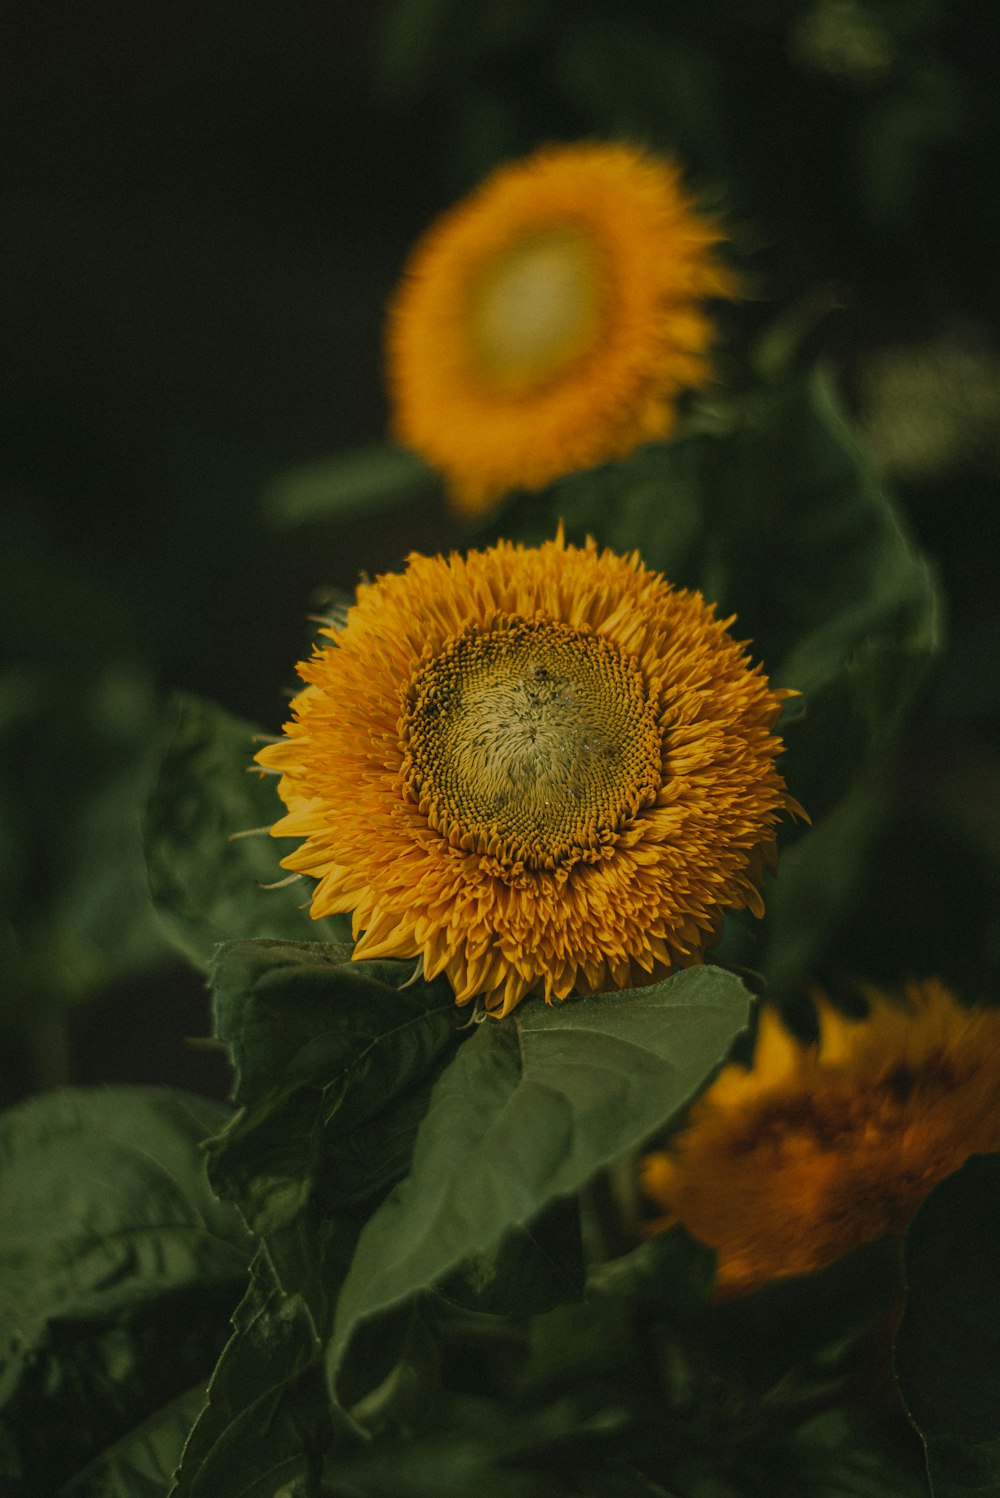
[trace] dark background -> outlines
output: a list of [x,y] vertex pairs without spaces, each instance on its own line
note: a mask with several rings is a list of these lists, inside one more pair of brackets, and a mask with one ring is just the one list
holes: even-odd
[[[936,690],[946,695],[909,746],[891,879],[871,871],[886,922],[911,923],[913,941],[975,942],[999,959],[1000,758],[996,755],[1000,656],[998,457],[1000,450],[998,54],[1000,11],[980,4],[631,4],[616,8],[583,0],[425,0],[237,6],[206,0],[198,5],[26,8],[8,18],[0,80],[3,113],[0,470],[4,515],[0,570],[4,666],[0,684],[0,886],[5,966],[0,1094],[6,1101],[57,1081],[168,1081],[220,1094],[227,1084],[220,1058],[185,1044],[209,1026],[202,978],[159,952],[129,951],[111,883],[116,845],[101,842],[113,801],[134,824],[140,761],[170,690],[196,691],[275,731],[319,587],[399,565],[409,549],[453,545],[460,534],[438,495],[370,520],[282,532],[267,526],[258,505],[266,483],[289,466],[382,438],[387,420],[379,351],[384,308],[413,239],[496,161],[554,139],[621,134],[682,154],[694,185],[727,214],[753,294],[730,320],[720,377],[738,382],[754,343],[784,314],[802,321],[802,357],[829,360],[947,589],[955,647]],[[953,858],[956,874],[933,897],[933,930],[916,897],[930,858]]]
[[[2,286],[8,389],[3,404],[5,489],[40,544],[63,555],[73,575],[101,573],[101,596],[139,655],[156,661],[172,681],[217,695],[237,712],[268,715],[272,690],[301,641],[300,613],[316,575],[261,535],[255,512],[262,478],[289,461],[380,436],[386,421],[379,368],[382,309],[409,243],[445,199],[442,112],[428,102],[399,114],[374,102],[373,52],[382,6],[314,5],[232,7],[210,0],[206,5],[66,9],[47,23],[27,14],[6,59],[3,89],[10,141],[3,210],[8,233]],[[350,578],[362,562],[359,548],[333,560],[338,577]]]

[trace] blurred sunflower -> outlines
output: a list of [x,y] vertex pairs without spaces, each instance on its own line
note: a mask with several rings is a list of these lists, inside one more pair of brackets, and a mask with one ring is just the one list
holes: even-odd
[[737,295],[737,278],[718,263],[714,248],[724,236],[713,220],[697,213],[674,164],[624,145],[580,144],[545,149],[496,171],[470,197],[440,218],[414,250],[389,313],[387,351],[395,435],[446,475],[455,507],[474,516],[511,488],[538,489],[564,473],[625,455],[644,442],[667,437],[675,425],[678,393],[707,383],[713,327],[701,304],[707,298]]
[[907,986],[904,1005],[868,989],[869,1017],[852,1022],[819,998],[819,1044],[801,1044],[790,1035],[773,1009],[762,1011],[752,1069],[729,1063],[693,1107],[686,1125],[665,1150],[648,1155],[643,1164],[643,1189],[667,1215],[653,1225],[656,1232],[678,1221],[717,1252],[717,1294],[720,1299],[749,1293],[775,1278],[818,1271],[864,1243],[902,1232],[927,1192],[974,1152],[1000,1150],[1000,1010],[965,1010],[937,979]]
[[294,701],[283,740],[257,754],[262,766],[282,774],[278,789],[289,810],[271,833],[306,839],[282,864],[319,880],[312,897],[313,916],[353,910],[356,958],[421,955],[428,979],[445,971],[461,1004],[482,993],[490,1011],[504,1015],[535,988],[549,999],[647,981],[672,966],[696,963],[728,907],[763,912],[758,883],[774,855],[774,825],[783,809],[796,810],[774,765],[781,744],[772,731],[787,692],[773,690],[698,594],[675,590],[637,558],[566,545],[561,535],[536,549],[501,543],[463,557],[410,557],[407,570],[362,586],[342,628],[298,670],[307,684]]

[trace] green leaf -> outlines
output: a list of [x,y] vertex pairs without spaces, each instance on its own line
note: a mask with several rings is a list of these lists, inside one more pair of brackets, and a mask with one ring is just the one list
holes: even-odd
[[125,1436],[59,1491],[58,1498],[164,1498],[180,1460],[185,1441],[204,1403],[205,1393],[203,1386],[199,1385],[180,1395]]
[[715,1280],[715,1252],[689,1235],[682,1225],[678,1224],[666,1232],[659,1233],[628,1253],[591,1269],[587,1287],[588,1299],[624,1302],[666,1315],[675,1324],[687,1323],[706,1305]]
[[1000,1493],[1000,1155],[976,1156],[929,1194],[909,1228],[904,1247],[906,1301],[894,1348],[897,1380],[911,1418],[925,1444],[928,1470],[935,1498],[959,1498]]
[[311,1315],[301,1298],[283,1293],[264,1250],[254,1260],[250,1285],[233,1318],[233,1331],[210,1382],[205,1404],[187,1442],[170,1498],[271,1498],[309,1492],[332,1433],[331,1417],[320,1371],[320,1342]]
[[579,1298],[584,1291],[585,1275],[579,1206],[575,1198],[558,1198],[528,1225],[510,1228],[490,1250],[472,1256],[441,1287],[441,1293],[453,1304],[495,1315],[510,1315],[520,1318],[542,1312],[565,1301]]
[[664,1489],[636,1483],[631,1473],[626,1481],[608,1480],[601,1459],[620,1431],[602,1409],[596,1416],[579,1416],[565,1405],[539,1410],[515,1408],[498,1401],[455,1396],[442,1401],[430,1411],[421,1430],[411,1439],[377,1439],[352,1456],[329,1461],[328,1484],[322,1490],[332,1498],[470,1498],[566,1498],[578,1494],[593,1498],[663,1498]]
[[816,820],[853,785],[859,773],[889,742],[940,643],[940,604],[928,563],[914,547],[841,412],[828,380],[818,371],[805,380],[791,380],[749,398],[733,431],[716,442],[706,438],[706,540],[699,582],[707,596],[738,616],[738,632],[750,634],[776,685],[795,688],[803,695],[789,706],[781,726],[787,749],[785,768],[793,792]]
[[260,941],[223,945],[212,970],[217,1034],[228,1044],[237,1073],[235,1097],[240,1113],[210,1145],[210,1174],[217,1191],[236,1202],[255,1231],[265,1237],[286,1289],[306,1293],[318,1324],[325,1323],[327,1299],[334,1296],[359,1228],[385,1189],[406,1171],[431,1084],[462,1020],[446,981],[410,983],[413,964],[388,960],[351,963],[349,947]]
[[421,1305],[418,1299],[400,1314],[393,1336],[386,1337],[384,1322],[377,1329],[376,1344],[367,1360],[369,1373],[385,1364],[387,1348],[394,1354],[385,1375],[367,1383],[365,1396],[351,1407],[350,1417],[367,1437],[383,1442],[394,1439],[409,1440],[423,1427],[433,1426],[441,1394],[442,1348],[433,1307]]
[[410,1176],[392,1192],[365,1227],[339,1302],[328,1367],[334,1386],[353,1332],[361,1322],[400,1303],[496,1245],[509,1227],[527,1225],[548,1203],[576,1192],[603,1166],[643,1142],[686,1102],[716,1064],[746,1019],[748,995],[736,978],[720,969],[704,968],[681,974],[655,987],[573,1001],[556,1008],[529,1001],[509,1021],[482,1023],[438,1080],[417,1137]]
[[217,1354],[226,1318],[244,1283],[249,1255],[248,1239],[234,1211],[212,1196],[198,1144],[209,1131],[218,1129],[229,1111],[206,1100],[158,1089],[110,1088],[49,1093],[12,1110],[0,1122],[0,1349],[0,1473],[12,1485],[4,1491],[35,1493],[63,1483],[200,1378],[206,1378]]
[[935,716],[965,724],[980,718],[988,718],[1000,712],[1000,617],[978,619],[960,635],[952,640],[949,652],[937,681],[930,706]]
[[741,1389],[765,1409],[782,1412],[782,1423],[807,1416],[822,1399],[827,1406],[879,1396],[879,1369],[885,1377],[886,1339],[900,1289],[897,1245],[890,1239],[864,1245],[817,1273],[777,1278],[751,1295],[709,1305],[694,1326],[699,1364],[713,1370],[720,1385]]
[[856,785],[804,835],[796,839],[783,853],[779,871],[768,891],[766,917],[766,945],[763,960],[757,953],[747,959],[761,964],[774,991],[792,994],[809,972],[815,954],[835,929],[838,916],[856,895],[859,871],[865,856],[886,821],[887,798],[881,787],[870,779]]
[[440,486],[440,478],[412,452],[383,443],[336,458],[325,459],[292,469],[272,481],[261,498],[264,518],[276,527],[287,528],[320,522],[338,522],[371,516],[435,492]]
[[279,865],[282,849],[266,835],[239,837],[250,829],[267,828],[284,813],[271,778],[252,766],[256,732],[251,725],[196,697],[179,694],[172,702],[163,726],[158,773],[146,810],[143,832],[149,887],[164,927],[181,950],[200,966],[207,966],[216,945],[223,941],[256,936],[288,939],[344,936],[344,923],[336,918],[314,922],[302,905],[310,896],[310,883],[300,880],[276,890],[263,887],[285,877]]
[[[0,839],[0,963],[4,971],[0,1018],[33,1028],[57,1021],[61,1006],[84,1000],[102,985],[165,961],[170,952],[146,889],[138,822],[150,779],[149,742],[155,727],[155,700],[148,674],[125,662],[108,662],[98,671],[90,662],[56,672],[42,667],[9,669],[0,678]],[[62,1077],[39,1079],[50,1085]]]
[[377,1168],[379,1138],[386,1151],[380,1169],[398,1172],[396,1141],[388,1115],[431,1070],[451,1044],[460,1016],[447,982],[409,984],[413,964],[387,960],[352,962],[345,946],[261,941],[228,944],[221,949],[212,970],[217,1033],[229,1046],[237,1072],[235,1095],[241,1111],[212,1146],[214,1181],[236,1196],[258,1233],[288,1223],[308,1196],[320,1160],[332,1150],[341,1170],[331,1188],[337,1200],[377,1192],[384,1183]]

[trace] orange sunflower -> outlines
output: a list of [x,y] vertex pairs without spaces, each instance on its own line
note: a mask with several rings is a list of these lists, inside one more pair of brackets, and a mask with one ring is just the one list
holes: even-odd
[[758,885],[774,854],[774,825],[783,809],[796,810],[774,765],[781,746],[772,730],[787,692],[773,690],[699,594],[676,590],[637,558],[566,545],[562,536],[535,549],[505,543],[461,557],[410,557],[407,570],[361,585],[343,629],[325,631],[331,642],[298,668],[304,682],[281,740],[258,753],[260,765],[280,773],[279,791],[289,811],[271,833],[305,839],[282,865],[315,878],[313,916],[353,910],[356,958],[421,955],[427,979],[445,971],[462,1005],[481,993],[489,1010],[504,1016],[532,989],[550,999],[644,982],[673,966],[698,963],[726,908],[763,909]]
[[752,1069],[729,1063],[693,1107],[685,1126],[664,1150],[645,1157],[643,1189],[666,1214],[653,1228],[663,1230],[678,1221],[717,1252],[717,1296],[727,1298],[756,1290],[772,1279],[818,1271],[864,1243],[902,1232],[930,1188],[961,1165],[970,1153],[1000,1150],[1000,1010],[965,1010],[938,980],[908,985],[902,1004],[868,989],[868,1019],[852,1022],[819,997],[820,1038],[815,1046],[798,1043],[770,1007],[762,1011]]
[[714,330],[701,304],[708,298],[737,295],[737,278],[719,263],[714,249],[724,236],[714,221],[696,211],[674,164],[625,145],[577,144],[548,148],[496,171],[470,197],[442,217],[415,248],[390,310],[387,334],[388,376],[397,438],[445,473],[456,508],[475,516],[512,488],[538,489],[562,474],[625,455],[642,443],[667,437],[675,425],[678,392],[707,383]]

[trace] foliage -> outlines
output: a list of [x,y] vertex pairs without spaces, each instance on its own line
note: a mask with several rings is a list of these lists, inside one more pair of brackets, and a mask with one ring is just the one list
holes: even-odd
[[[112,663],[71,674],[39,664],[10,665],[0,680],[0,765],[6,784],[0,809],[0,885],[5,913],[0,928],[0,950],[6,979],[0,1006],[0,1024],[8,1028],[79,1003],[114,978],[147,968],[162,959],[165,948],[145,887],[137,814],[148,787],[150,768],[146,747],[155,722],[155,699],[147,674],[134,664]],[[38,745],[38,753],[25,754],[25,745]],[[42,897],[38,892],[43,871],[47,876]]]
[[[746,1017],[746,997],[738,980],[719,970],[705,969],[680,975],[653,988],[580,1000],[554,1010],[535,1003],[515,1012],[510,1025],[482,1024],[463,1046],[434,1089],[418,1134],[407,1182],[389,1197],[365,1227],[339,1302],[329,1367],[334,1382],[350,1337],[361,1320],[387,1310],[464,1262],[497,1247],[507,1229],[527,1227],[549,1203],[578,1191],[601,1169],[643,1142],[680,1109],[722,1056]],[[573,1284],[571,1260],[565,1264],[568,1286]],[[513,1285],[506,1292],[520,1300]]]
[[170,1494],[178,1498],[224,1493],[259,1497],[306,1490],[300,1486],[315,1471],[329,1419],[315,1367],[318,1348],[315,1327],[300,1297],[285,1295],[275,1281],[264,1251],[260,1251],[252,1266],[250,1287],[233,1318],[233,1331],[210,1381],[204,1407],[189,1434]]
[[198,1150],[199,1141],[222,1122],[228,1110],[189,1095],[160,1089],[110,1088],[99,1091],[68,1090],[33,1099],[7,1114],[0,1125],[0,1186],[4,1207],[0,1244],[3,1363],[0,1367],[0,1468],[5,1492],[30,1498],[43,1491],[90,1495],[162,1490],[219,1348],[227,1316],[242,1288],[249,1254],[248,1238],[235,1213],[212,1194]]
[[[214,1045],[233,1067],[232,1107],[160,1086],[48,1090],[0,1116],[0,1487],[13,1498],[943,1498],[1000,1491],[997,1157],[975,1157],[929,1195],[902,1242],[872,1243],[826,1271],[726,1303],[715,1298],[713,1253],[678,1226],[649,1237],[636,1156],[665,1142],[726,1055],[750,1055],[754,993],[778,1000],[808,1035],[807,989],[943,972],[970,1001],[996,1003],[1000,971],[1000,648],[996,318],[997,94],[988,60],[1000,41],[1000,11],[961,0],[765,0],[753,7],[640,0],[395,0],[299,38],[300,68],[284,64],[295,22],[246,14],[234,48],[230,20],[207,6],[200,43],[130,62],[128,25],[78,67],[25,71],[40,127],[20,131],[37,166],[58,141],[52,181],[14,192],[1,299],[16,291],[0,483],[13,508],[0,558],[0,624],[13,649],[0,677],[0,1084],[16,1096],[79,1074],[81,1025],[111,1076],[123,1075],[109,995],[136,1034],[184,986],[212,989]],[[259,717],[275,728],[317,584],[348,597],[359,572],[399,567],[405,552],[551,537],[561,520],[569,537],[628,551],[715,602],[776,684],[797,690],[782,719],[784,777],[811,820],[785,829],[763,919],[729,918],[707,965],[646,989],[546,1006],[529,999],[504,1023],[480,1022],[405,961],[352,962],[348,918],[310,919],[307,882],[282,883],[274,784],[251,767]],[[408,242],[495,165],[550,141],[621,138],[676,155],[693,192],[726,226],[747,297],[719,317],[718,384],[684,411],[676,439],[504,503],[466,533],[447,515],[440,477],[384,437],[376,329]],[[86,130],[54,129],[68,100]]]
[[932,1192],[911,1225],[905,1247],[906,1304],[894,1345],[897,1374],[908,1412],[924,1442],[934,1498],[963,1498],[966,1494],[993,1492],[1000,1488],[1000,1418],[998,1414],[998,1327],[1000,1323],[1000,1285],[997,1274],[997,1248],[1000,1241],[1000,1157],[976,1156]]
[[[275,816],[274,788],[251,766],[252,726],[193,696],[175,698],[153,749],[155,772],[142,827],[150,893],[166,933],[211,978],[216,1036],[234,1064],[233,1113],[159,1094],[56,1094],[9,1117],[17,1210],[7,1223],[18,1358],[8,1368],[0,1453],[12,1483],[55,1482],[68,1497],[136,1491],[182,1498],[317,1498],[321,1495],[594,1495],[921,1494],[918,1456],[894,1405],[884,1346],[897,1284],[892,1246],[874,1245],[820,1275],[781,1282],[739,1304],[714,1302],[712,1253],[677,1228],[645,1241],[635,1179],[637,1151],[668,1134],[744,1033],[751,996],[730,967],[750,962],[773,994],[795,1000],[848,903],[889,804],[887,767],[939,639],[940,604],[931,572],[855,443],[823,377],[777,373],[702,416],[681,439],[507,502],[491,529],[531,543],[564,524],[569,536],[625,550],[640,537],[644,560],[737,614],[776,683],[796,689],[783,720],[787,780],[814,820],[787,838],[760,939],[744,921],[724,931],[716,965],[688,970],[650,987],[547,1005],[528,999],[503,1023],[458,1010],[446,978],[430,983],[407,961],[354,961],[343,923],[310,921],[295,883],[280,882],[273,844],[252,834]],[[900,1384],[927,1446],[935,1490],[951,1492],[987,1449],[922,1373],[944,1301],[924,1239],[936,1196],[910,1234],[907,1307],[897,1352]],[[389,501],[408,465],[365,461],[323,491],[345,509]],[[79,1159],[115,1183],[114,1208],[72,1176]],[[44,1399],[56,1439],[30,1436]],[[88,1412],[79,1438],[65,1416],[72,1399]],[[207,1182],[190,1151],[206,1132]],[[227,1344],[220,1350],[222,1320],[241,1291]],[[163,1246],[176,1222],[184,1251]]]
[[[218,942],[243,936],[304,937],[316,929],[302,906],[303,895],[297,881],[280,889],[267,888],[284,880],[276,847],[266,836],[266,827],[274,817],[274,793],[252,763],[256,730],[211,703],[179,695],[166,711],[159,738],[154,785],[146,807],[143,830],[148,885],[158,914],[170,938],[194,962],[206,967]],[[342,931],[336,922],[324,921],[319,928],[332,937]]]

